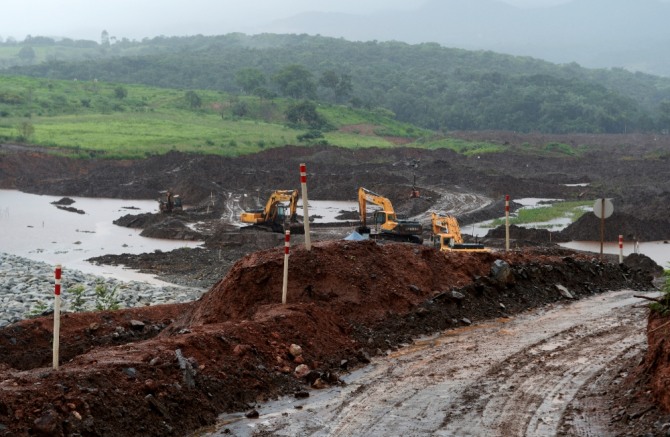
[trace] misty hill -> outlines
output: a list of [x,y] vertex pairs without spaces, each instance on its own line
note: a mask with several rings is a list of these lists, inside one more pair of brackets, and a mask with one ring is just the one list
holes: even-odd
[[445,46],[475,50],[488,50],[516,55],[530,56],[556,63],[577,63],[586,67],[597,68],[618,67],[670,77],[670,26],[666,23],[670,13],[670,4],[655,0],[578,0],[553,7],[522,9],[494,0],[429,0],[412,11],[385,11],[368,15],[329,13],[306,13],[271,23],[262,29],[267,32],[321,35],[360,41],[401,41],[411,43],[436,42]]
[[[551,133],[584,132],[597,133],[660,132],[670,130],[670,79],[617,69],[605,70],[589,70],[574,64],[558,65],[528,57],[518,57],[486,51],[471,51],[443,47],[435,43],[412,45],[400,42],[352,42],[341,39],[303,35],[256,35],[231,34],[213,37],[163,37],[137,42],[127,40],[96,48],[86,47],[89,61],[48,60],[28,66],[5,69],[3,73],[57,79],[143,84],[170,88],[220,91],[240,95],[248,94],[271,100],[277,96],[314,100],[372,110],[391,111],[397,120],[435,131],[468,130],[508,130],[524,132],[536,131]],[[21,50],[30,45],[36,52],[59,46],[39,46],[32,40],[22,44]],[[16,99],[9,93],[6,100]]]

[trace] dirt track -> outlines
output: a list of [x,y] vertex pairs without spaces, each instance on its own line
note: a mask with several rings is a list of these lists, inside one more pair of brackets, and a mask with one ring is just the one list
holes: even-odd
[[[228,415],[224,420],[232,422],[221,426],[234,436],[291,436],[300,435],[323,436],[391,435],[434,436],[542,436],[565,435],[577,436],[612,435],[611,418],[600,405],[583,402],[578,410],[565,410],[581,399],[580,391],[612,361],[637,355],[643,344],[647,310],[633,307],[640,302],[630,290],[596,296],[573,304],[555,304],[514,317],[494,320],[418,340],[406,347],[373,361],[371,365],[347,378],[347,385],[326,391],[304,400],[292,398],[259,407],[260,418],[251,420]],[[628,415],[641,412],[624,399],[615,399],[611,408],[624,409]],[[599,408],[594,415],[583,415],[578,412],[595,408]],[[636,420],[631,420],[630,431],[635,432]],[[614,379],[620,382],[623,378],[618,372]],[[606,388],[600,380],[600,390]],[[212,435],[223,436],[223,431]]]

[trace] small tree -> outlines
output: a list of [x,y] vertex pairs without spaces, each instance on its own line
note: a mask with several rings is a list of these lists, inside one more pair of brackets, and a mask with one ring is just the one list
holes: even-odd
[[101,44],[103,47],[107,47],[110,45],[110,41],[109,34],[106,30],[103,30],[101,34]]
[[27,63],[31,63],[35,60],[36,56],[34,49],[30,46],[23,46],[19,51],[17,55],[21,60]]
[[84,295],[85,291],[85,286],[79,284],[67,290],[73,297],[73,298],[70,304],[73,311],[78,312],[84,311],[85,303],[85,299]]
[[33,124],[29,120],[25,120],[19,124],[18,128],[19,134],[19,139],[22,141],[27,141],[32,138],[35,131]]
[[247,68],[237,71],[235,76],[235,80],[237,84],[243,89],[245,93],[249,94],[253,94],[255,90],[264,86],[266,82],[266,79],[262,72],[256,69],[251,68]]
[[116,310],[120,308],[120,303],[116,296],[118,287],[114,287],[111,291],[104,282],[99,282],[95,288],[95,310]]
[[202,105],[202,101],[201,97],[194,91],[190,90],[185,93],[185,99],[191,109],[196,109],[201,107]]
[[326,120],[317,112],[315,103],[309,101],[302,101],[295,104],[288,108],[285,114],[288,121],[292,124],[298,126],[306,126],[311,129],[318,130],[322,128],[326,125]]
[[118,99],[123,99],[127,97],[128,92],[126,88],[122,86],[118,86],[114,88],[114,96]]
[[297,99],[312,98],[316,97],[316,85],[312,78],[312,73],[307,70],[303,65],[289,65],[277,73],[273,79],[277,84],[283,95],[289,97]]

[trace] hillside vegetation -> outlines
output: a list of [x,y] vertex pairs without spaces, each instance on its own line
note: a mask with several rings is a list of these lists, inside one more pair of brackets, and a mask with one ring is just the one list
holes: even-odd
[[436,137],[431,132],[394,120],[388,112],[356,109],[335,105],[316,105],[308,101],[283,98],[266,99],[250,96],[237,96],[209,90],[181,90],[89,81],[68,81],[0,76],[0,141],[29,143],[66,149],[83,157],[134,158],[165,153],[172,150],[227,156],[235,156],[257,152],[263,149],[291,144],[334,144],[344,147],[390,147],[399,142],[406,144],[420,141],[419,147],[449,147],[464,151],[463,141]]
[[7,56],[14,56],[18,63],[3,70],[4,74],[21,75],[53,79],[112,82],[189,90],[208,90],[241,96],[255,95],[262,99],[288,97],[368,109],[383,108],[399,121],[435,131],[468,130],[507,130],[523,132],[566,133],[590,133],[667,132],[670,127],[670,79],[629,72],[622,69],[588,70],[574,64],[558,65],[530,58],[448,48],[432,43],[412,45],[398,42],[355,42],[317,36],[264,34],[258,35],[229,34],[220,36],[160,37],[141,41],[67,42],[67,51],[59,49],[61,43],[45,38],[34,38],[21,42],[6,42],[0,45],[0,58],[8,66]]

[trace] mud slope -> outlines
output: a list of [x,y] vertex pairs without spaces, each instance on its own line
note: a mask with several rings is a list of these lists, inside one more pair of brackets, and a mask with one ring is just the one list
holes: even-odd
[[[369,361],[370,356],[398,347],[417,335],[460,326],[489,318],[514,314],[546,303],[570,300],[617,288],[651,289],[651,275],[641,270],[602,262],[565,250],[548,249],[486,254],[441,254],[433,249],[406,244],[332,241],[315,243],[311,252],[297,246],[290,256],[288,305],[281,305],[283,249],[277,248],[253,253],[237,262],[226,276],[196,303],[150,307],[134,310],[66,315],[63,319],[61,368],[54,372],[49,366],[50,317],[28,320],[0,329],[0,435],[179,436],[213,422],[221,411],[251,411],[257,402],[283,394],[304,393],[306,387],[339,384],[339,373]],[[305,373],[294,373],[303,364],[307,367]],[[569,294],[555,286],[561,283]],[[289,347],[298,344],[302,351]]]

